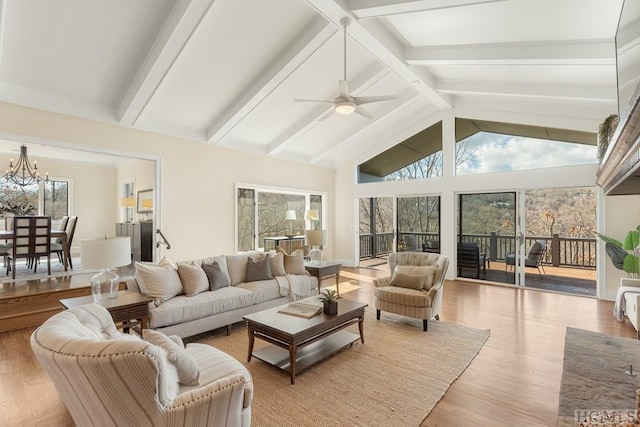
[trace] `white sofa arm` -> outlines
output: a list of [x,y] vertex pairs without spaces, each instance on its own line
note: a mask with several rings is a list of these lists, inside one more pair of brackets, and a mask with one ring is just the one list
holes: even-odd
[[[199,388],[181,394],[174,399],[171,406],[166,408],[166,414],[169,421],[168,425],[208,426],[207,422],[215,421],[215,425],[239,426],[244,425],[242,413],[244,407],[250,408],[251,402],[245,402],[245,378],[241,375],[234,375],[229,377],[223,378]],[[212,405],[212,399],[218,402]]]

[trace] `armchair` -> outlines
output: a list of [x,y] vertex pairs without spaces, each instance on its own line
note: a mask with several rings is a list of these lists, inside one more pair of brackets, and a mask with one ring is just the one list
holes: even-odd
[[[540,277],[542,277],[542,272],[546,273],[542,264],[547,247],[547,242],[541,240],[533,243],[529,249],[526,257],[524,260],[525,267],[537,268]],[[506,255],[505,260],[505,271],[506,273],[508,265],[515,266],[515,254],[511,253]]]
[[[379,321],[381,311],[384,311],[423,320],[423,330],[427,332],[428,320],[434,318],[438,321],[442,303],[444,278],[449,264],[449,258],[439,254],[419,252],[390,253],[388,260],[391,276],[374,280],[374,298],[377,318]],[[423,273],[423,286],[412,287],[411,281]],[[397,267],[433,267],[430,269],[402,269],[402,274]],[[402,283],[403,277],[409,279]]]
[[251,405],[253,389],[250,373],[237,361],[225,353],[210,346],[201,344],[189,344],[184,350],[195,362],[199,369],[199,385],[179,385],[176,369],[170,362],[164,349],[134,336],[118,332],[108,311],[100,305],[89,304],[67,310],[51,317],[31,335],[31,345],[33,352],[55,385],[61,398],[77,425],[124,426],[204,426],[208,425],[249,426],[251,421]]

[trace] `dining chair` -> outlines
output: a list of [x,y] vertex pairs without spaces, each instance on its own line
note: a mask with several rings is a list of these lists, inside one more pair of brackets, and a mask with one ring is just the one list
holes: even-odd
[[[51,248],[51,217],[47,216],[15,216],[13,223],[13,243],[7,266],[7,274],[11,270],[13,279],[15,279],[17,258],[38,259],[42,256],[46,256],[47,260],[48,274],[51,274],[50,250]],[[37,267],[38,263],[34,262],[34,272]]]
[[[69,216],[65,223],[65,227],[60,229],[64,229],[67,235],[66,243],[66,247],[63,246],[62,242],[55,242],[51,244],[51,252],[56,253],[61,263],[64,263],[64,258],[66,254],[70,254],[71,248],[72,243],[78,219],[78,216]],[[71,269],[73,269],[72,260],[70,256],[69,256],[67,261]]]

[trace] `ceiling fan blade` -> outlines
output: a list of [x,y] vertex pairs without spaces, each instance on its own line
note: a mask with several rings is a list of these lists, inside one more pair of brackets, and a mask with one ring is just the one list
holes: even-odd
[[373,119],[373,116],[366,110],[359,106],[357,106],[354,112],[359,115],[364,117],[368,119]]
[[394,95],[389,95],[385,96],[372,96],[354,97],[356,104],[361,105],[369,103],[370,103],[393,100],[398,99],[398,97]]
[[348,99],[349,97],[349,93],[348,84],[346,80],[340,80],[339,83],[339,96],[343,98]]
[[325,100],[306,99],[295,99],[292,101],[297,102],[316,102],[329,103],[333,104],[334,102],[335,101]]

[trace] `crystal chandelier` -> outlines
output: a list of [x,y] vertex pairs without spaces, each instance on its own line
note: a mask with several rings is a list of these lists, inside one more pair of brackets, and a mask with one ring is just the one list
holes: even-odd
[[39,175],[38,171],[37,160],[31,167],[27,154],[27,145],[22,145],[20,149],[20,156],[15,166],[13,163],[13,159],[10,160],[9,170],[5,171],[5,179],[10,182],[22,186],[26,186],[37,183],[44,180],[45,182],[49,182],[48,172],[45,179]]

